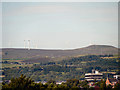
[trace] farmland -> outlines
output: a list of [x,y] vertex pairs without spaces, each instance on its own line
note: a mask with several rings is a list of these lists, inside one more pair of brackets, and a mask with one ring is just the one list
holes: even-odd
[[[22,74],[24,74],[29,77],[36,81],[47,81],[51,79],[53,79],[57,81],[60,81],[74,78],[76,79],[80,79],[80,80],[84,79],[84,74],[90,72],[91,72],[92,69],[96,69],[102,71],[100,72],[107,73],[104,75],[108,75],[106,74],[111,72],[115,73],[118,73],[118,67],[119,65],[117,61],[119,61],[119,59],[112,55],[108,56],[92,55],[85,55],[87,56],[73,57],[58,61],[51,61],[47,62],[33,63],[23,62],[23,60],[3,60],[3,67],[2,67],[4,71],[3,74],[6,76],[2,79],[4,80],[8,80],[12,78],[12,77],[19,76]],[[108,58],[103,58],[103,57],[107,57]],[[106,76],[103,77],[106,78]]]

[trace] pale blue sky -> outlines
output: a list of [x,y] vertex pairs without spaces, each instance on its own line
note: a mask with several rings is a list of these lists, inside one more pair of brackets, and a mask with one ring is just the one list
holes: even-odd
[[[79,48],[93,44],[112,45],[117,47],[118,43],[118,3],[109,2],[102,2],[104,3],[96,2],[85,2],[87,3],[78,2],[74,3],[70,2],[61,2],[57,3],[49,2],[42,3],[44,2],[35,3],[31,2],[33,3],[25,2],[19,3],[15,2],[17,3],[3,3],[2,6],[2,20],[3,40],[3,47],[14,47],[23,48],[24,46],[24,40],[31,40],[31,48],[35,48],[37,44],[38,49],[39,48],[50,49],[62,49]],[[27,41],[26,44],[27,46]]]

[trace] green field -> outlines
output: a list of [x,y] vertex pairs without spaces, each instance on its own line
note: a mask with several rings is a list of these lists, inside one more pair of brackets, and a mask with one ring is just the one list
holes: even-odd
[[77,79],[81,80],[85,78],[84,77],[85,73],[88,73],[92,71],[92,69],[96,69],[105,74],[110,73],[119,73],[118,68],[120,60],[117,58],[113,56],[114,57],[105,57],[97,55],[83,55],[85,56],[76,57],[72,57],[68,58],[58,61],[59,60],[54,61],[44,62],[45,63],[38,62],[36,63],[22,62],[22,60],[3,60],[2,68],[4,69],[3,74],[6,76],[2,79],[4,80],[8,80],[12,78],[13,77],[17,76],[17,77],[21,75],[21,74],[25,74],[27,76],[32,78],[33,80],[38,81],[47,81],[51,79],[53,79],[57,81],[60,81],[74,78]]

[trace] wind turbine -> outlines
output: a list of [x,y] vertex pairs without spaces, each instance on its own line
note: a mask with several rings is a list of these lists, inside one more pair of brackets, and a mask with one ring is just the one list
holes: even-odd
[[24,47],[26,50],[26,40],[24,40]]
[[30,50],[30,40],[28,40],[28,50]]

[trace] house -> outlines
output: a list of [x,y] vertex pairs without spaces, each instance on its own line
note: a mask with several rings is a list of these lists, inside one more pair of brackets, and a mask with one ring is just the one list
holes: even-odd
[[114,89],[114,85],[119,81],[117,79],[113,78],[107,78],[106,81],[106,85],[110,85],[109,84],[113,86]]
[[88,83],[89,87],[94,87],[95,86],[95,82],[90,82]]
[[95,82],[90,82],[88,83],[89,87],[93,87],[94,89],[95,90],[100,90],[100,87],[96,85],[95,86]]
[[60,82],[56,82],[56,84],[61,84],[67,82],[65,81],[58,81]]
[[120,75],[114,75],[113,77],[117,79],[118,80],[120,80]]

